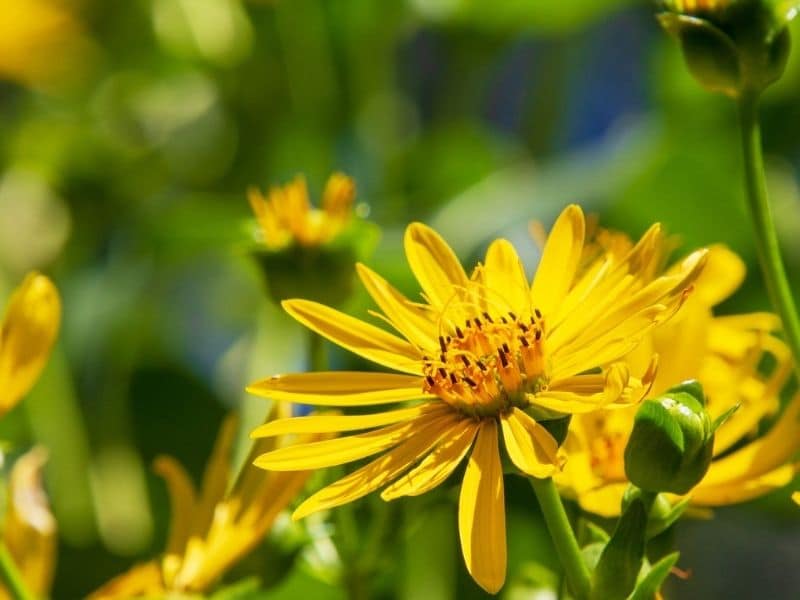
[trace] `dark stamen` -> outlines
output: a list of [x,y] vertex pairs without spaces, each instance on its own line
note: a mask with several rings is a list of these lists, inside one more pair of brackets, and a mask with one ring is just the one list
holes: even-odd
[[455,329],[458,338],[463,339],[464,335],[463,336],[463,331],[459,328],[461,327],[456,326]]
[[528,347],[530,345],[528,341],[524,336],[520,336],[519,339],[523,346]]
[[466,355],[461,355],[461,359],[465,366],[468,367],[469,367],[471,363]]
[[442,353],[444,353],[447,351],[447,347],[443,336],[439,336],[438,341],[439,339],[439,343]]
[[498,354],[503,367],[507,367],[508,365],[508,361],[505,354],[502,349],[498,348]]
[[467,376],[464,376],[462,379],[472,387],[477,387],[477,383],[474,380]]
[[439,368],[438,371],[440,375],[442,378],[446,378],[447,376],[447,371],[443,368]]
[[483,313],[482,313],[487,322],[492,323],[494,322],[489,314],[489,313],[484,311]]
[[535,316],[539,319],[543,318],[542,317],[542,314],[540,310],[537,308],[535,308],[534,311]]

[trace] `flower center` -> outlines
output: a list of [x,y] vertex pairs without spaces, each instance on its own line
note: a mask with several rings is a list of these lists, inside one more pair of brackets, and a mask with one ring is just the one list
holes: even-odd
[[423,371],[425,375],[424,392],[435,394],[444,401],[470,416],[494,416],[514,406],[524,408],[528,403],[525,394],[546,388],[544,342],[544,319],[537,308],[526,320],[511,312],[495,318],[485,311],[482,316],[467,319],[463,327],[455,326],[449,335],[439,336],[440,352],[438,359],[424,356]]

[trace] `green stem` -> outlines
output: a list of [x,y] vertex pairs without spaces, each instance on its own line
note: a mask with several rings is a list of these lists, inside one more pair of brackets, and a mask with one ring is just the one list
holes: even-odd
[[317,372],[328,371],[327,351],[326,351],[324,339],[313,331],[309,331],[308,359],[310,371]]
[[0,574],[7,585],[11,595],[14,600],[34,600],[35,596],[28,590],[22,577],[15,563],[4,542],[0,541]]
[[781,318],[786,339],[792,351],[796,372],[800,377],[800,323],[781,256],[780,249],[768,198],[763,161],[758,113],[759,93],[745,93],[739,100],[739,111],[745,170],[746,193],[750,211],[754,226],[758,257],[771,302]]
[[585,562],[555,485],[551,478],[543,479],[529,478],[539,503],[550,534],[562,565],[565,571],[570,588],[578,600],[585,600],[589,598],[591,590],[591,575]]

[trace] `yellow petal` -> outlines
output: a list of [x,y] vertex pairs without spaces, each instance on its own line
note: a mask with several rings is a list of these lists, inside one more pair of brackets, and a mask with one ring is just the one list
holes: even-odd
[[623,496],[628,485],[627,483],[610,483],[585,492],[579,495],[578,500],[581,507],[588,512],[604,517],[610,518],[619,516],[621,511],[621,505]]
[[583,212],[577,205],[569,205],[558,217],[549,235],[538,266],[531,289],[532,305],[540,310],[546,315],[553,314],[559,303],[563,300],[573,281],[582,254],[585,232],[585,222]]
[[558,445],[556,441],[548,431],[520,409],[514,407],[511,411],[501,416],[501,423],[506,449],[513,463],[523,472],[534,477],[541,478],[551,477],[556,471],[558,463]]
[[794,478],[798,471],[798,464],[788,464],[760,475],[716,485],[706,485],[703,481],[691,491],[692,503],[701,506],[719,506],[744,502],[781,488],[789,484]]
[[791,497],[792,499],[796,504],[800,505],[800,492],[794,492]]
[[466,469],[459,499],[459,532],[463,556],[469,573],[482,588],[491,594],[498,593],[505,581],[507,560],[503,474],[499,455],[497,425],[493,419],[486,419],[481,424],[475,444]]
[[341,371],[279,375],[254,383],[246,388],[249,393],[273,399],[323,406],[359,406],[385,404],[414,399],[435,398],[422,391],[422,379],[418,377],[386,373],[356,372]]
[[297,320],[319,334],[340,346],[378,364],[403,372],[417,374],[421,372],[420,360],[421,356],[418,350],[408,342],[383,330],[324,305],[310,301],[297,299],[281,302],[284,309]]
[[710,246],[705,266],[695,282],[695,293],[699,300],[704,306],[711,307],[721,302],[733,294],[735,290],[739,288],[746,275],[746,266],[739,256],[723,245]]
[[425,424],[418,424],[403,443],[372,462],[317,492],[300,505],[291,517],[297,521],[311,513],[341,505],[361,497],[373,491],[396,478],[425,456],[428,451],[443,439],[450,437],[454,427],[458,422],[458,417],[452,413],[445,417],[429,421]]
[[[48,596],[55,566],[57,527],[42,485],[42,469],[47,459],[47,452],[41,447],[35,447],[17,460],[12,469],[8,488],[6,513],[3,525],[3,540],[27,587],[38,597]],[[0,585],[0,595],[3,589]]]
[[460,296],[467,287],[468,279],[457,257],[447,243],[431,228],[421,223],[412,223],[406,230],[404,241],[406,255],[411,269],[431,304],[440,308],[444,306],[455,296]]
[[153,470],[165,480],[169,494],[171,515],[169,533],[165,551],[170,554],[183,552],[191,530],[191,522],[197,506],[196,491],[190,477],[179,462],[170,456],[158,456],[153,464]]
[[316,415],[275,420],[265,423],[250,433],[250,438],[256,438],[288,434],[309,433],[327,433],[351,431],[373,428],[409,420],[420,416],[434,409],[441,407],[441,403],[426,403],[418,406],[373,414],[361,415]]
[[59,327],[61,309],[59,296],[54,284],[46,277],[35,272],[29,274],[15,291],[9,302],[0,332],[0,415],[11,409],[30,389],[38,377],[48,358]]
[[487,288],[485,292],[489,305],[496,307],[499,303],[502,313],[512,311],[518,314],[530,313],[531,309],[529,287],[523,266],[512,244],[504,239],[498,239],[489,246],[485,260],[484,279]]
[[136,565],[126,572],[112,579],[88,596],[88,600],[120,600],[134,598],[163,596],[165,591],[162,581],[162,571],[156,559],[145,563]]
[[399,331],[411,342],[424,349],[434,349],[438,346],[435,335],[436,327],[423,311],[414,305],[382,277],[359,262],[356,266],[359,275],[369,294],[381,309],[392,324]]
[[386,450],[415,435],[415,430],[448,417],[450,412],[446,408],[445,418],[442,411],[437,411],[407,422],[392,425],[373,431],[340,438],[284,447],[262,455],[254,461],[255,466],[269,470],[285,471],[313,469],[348,463]]
[[381,493],[381,497],[387,501],[403,496],[417,496],[429,491],[443,482],[461,462],[470,448],[479,427],[472,420],[462,420],[453,430],[420,464],[399,479]]

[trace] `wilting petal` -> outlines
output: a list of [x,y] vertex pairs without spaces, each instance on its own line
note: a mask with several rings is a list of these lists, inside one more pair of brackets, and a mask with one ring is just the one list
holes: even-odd
[[406,230],[404,242],[407,259],[411,269],[431,304],[439,308],[443,307],[456,295],[461,295],[468,285],[468,279],[457,257],[447,243],[432,228],[420,223],[413,223]]
[[537,269],[531,290],[532,305],[539,309],[546,315],[554,313],[557,306],[563,300],[573,281],[582,254],[585,234],[585,222],[582,210],[576,205],[570,205],[558,217],[549,235]]
[[454,414],[425,423],[417,425],[413,434],[408,436],[402,444],[360,469],[324,488],[303,502],[293,514],[293,519],[297,520],[317,511],[334,507],[352,501],[369,493],[398,477],[426,454],[433,447],[443,439],[450,437],[458,418]]
[[485,268],[483,274],[486,289],[484,293],[490,306],[499,306],[501,312],[513,311],[519,313],[530,312],[531,302],[528,282],[520,259],[511,243],[504,239],[498,239],[489,246],[485,261]]
[[279,375],[254,383],[246,388],[249,393],[273,399],[323,406],[361,406],[385,404],[415,399],[433,398],[422,391],[422,379],[418,377],[385,373],[353,372],[341,371]]
[[416,374],[420,374],[420,352],[408,342],[383,330],[327,306],[311,301],[295,299],[282,302],[284,309],[297,320],[319,334],[337,344],[375,363],[403,372]]
[[505,581],[507,557],[503,476],[499,454],[497,425],[492,418],[482,422],[464,477],[459,498],[459,529],[462,551],[468,571],[475,581],[486,591],[493,594],[499,591]]
[[514,406],[511,411],[501,416],[501,423],[506,449],[512,461],[523,472],[534,477],[543,478],[552,476],[558,468],[558,444],[549,432],[528,415]]
[[59,327],[61,309],[59,296],[55,287],[47,277],[34,272],[28,275],[14,293],[9,302],[0,332],[0,415],[11,409],[30,389],[38,377],[48,358]]
[[442,407],[442,403],[427,403],[418,406],[366,415],[316,415],[276,420],[268,422],[251,432],[250,437],[255,438],[288,434],[309,433],[328,433],[361,430],[387,425],[416,418],[434,409]]
[[399,479],[381,493],[381,497],[388,501],[403,496],[417,496],[434,488],[443,482],[461,462],[470,448],[478,430],[478,426],[472,420],[462,420],[453,430],[420,464]]

